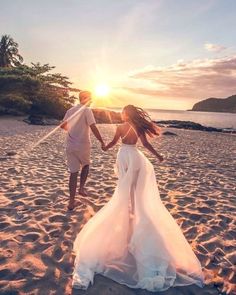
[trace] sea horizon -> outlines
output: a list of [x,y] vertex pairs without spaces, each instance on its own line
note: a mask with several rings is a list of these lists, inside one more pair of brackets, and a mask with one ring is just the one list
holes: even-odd
[[[181,110],[170,110],[158,109],[144,108],[149,114],[152,120],[157,121],[168,120],[191,121],[202,125],[208,127],[222,128],[229,129],[236,129],[236,113],[214,112],[208,112]],[[116,108],[106,108],[114,111],[120,110],[123,108],[114,107]]]

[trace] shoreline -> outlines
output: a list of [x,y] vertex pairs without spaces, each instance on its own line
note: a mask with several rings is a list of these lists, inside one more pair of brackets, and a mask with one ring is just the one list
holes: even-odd
[[192,110],[185,110],[189,112],[189,111],[193,112],[197,112],[201,113],[199,112],[208,113],[220,113],[223,114],[221,113],[226,114],[235,114],[236,116],[236,112],[234,111],[235,112],[231,112],[227,111],[229,112],[221,111],[216,111],[202,110],[196,110],[190,109]]
[[[219,128],[208,126],[203,125],[195,122],[182,120],[154,120],[152,121],[161,127],[168,128],[187,130],[192,130],[210,132],[217,132],[231,134],[233,135],[236,134],[236,128]],[[36,116],[32,116],[30,120],[28,115],[24,116],[1,115],[0,120],[5,118],[5,119],[22,121],[30,125],[41,126],[55,126],[60,124],[60,120],[43,116],[38,115]],[[117,119],[117,112],[116,117],[113,121],[110,117],[104,117],[104,115],[99,117],[95,114],[95,118],[98,125],[109,124],[118,124],[122,123],[122,119]],[[106,112],[103,109],[102,112]]]

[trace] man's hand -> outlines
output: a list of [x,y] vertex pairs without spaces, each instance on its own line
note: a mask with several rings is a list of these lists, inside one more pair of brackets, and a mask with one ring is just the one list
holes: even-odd
[[61,128],[67,131],[68,130],[68,126],[67,121],[65,121],[60,124],[60,128]]

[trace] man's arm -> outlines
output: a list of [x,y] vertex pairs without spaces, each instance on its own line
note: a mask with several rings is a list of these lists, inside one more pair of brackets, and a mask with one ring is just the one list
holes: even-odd
[[99,128],[97,128],[95,123],[94,123],[90,125],[90,127],[94,135],[100,142],[102,146],[104,146],[104,142],[98,129]]
[[68,131],[68,124],[67,120],[69,117],[69,112],[68,110],[65,114],[65,115],[60,125],[59,124],[60,128],[61,128],[65,130],[66,131]]

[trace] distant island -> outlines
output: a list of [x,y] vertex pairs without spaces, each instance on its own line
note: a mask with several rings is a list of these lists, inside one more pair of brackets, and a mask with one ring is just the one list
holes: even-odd
[[224,99],[222,98],[209,98],[201,101],[195,104],[194,105],[191,110],[192,111],[197,111],[216,112],[221,112],[236,113],[236,95],[233,95]]

